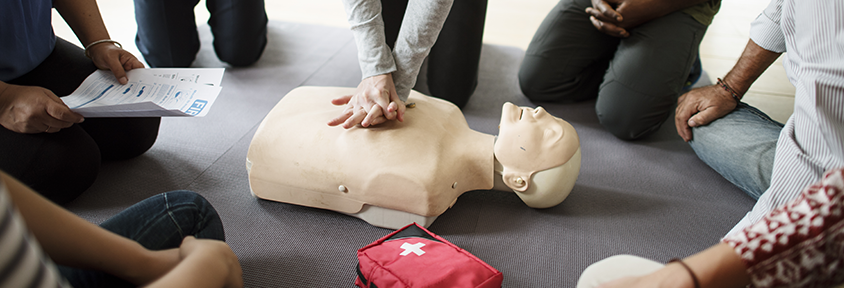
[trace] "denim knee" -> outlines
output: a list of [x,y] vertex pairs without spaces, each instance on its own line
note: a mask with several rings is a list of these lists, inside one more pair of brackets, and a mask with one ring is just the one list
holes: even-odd
[[725,116],[706,125],[693,128],[692,140],[688,142],[699,158],[713,169],[754,199],[758,199],[770,184],[774,157],[778,138],[783,125],[771,119],[761,111],[742,102],[738,108]]
[[164,193],[168,213],[172,219],[179,227],[183,231],[184,235],[192,235],[198,238],[214,239],[225,241],[225,235],[221,220],[215,208],[201,195],[192,191],[184,190],[178,190]]
[[222,223],[216,211],[206,199],[192,191],[179,190],[155,195],[133,205],[102,223],[101,227],[139,243],[146,248],[154,250],[166,249],[178,247],[185,236],[193,235],[198,238],[225,240]]

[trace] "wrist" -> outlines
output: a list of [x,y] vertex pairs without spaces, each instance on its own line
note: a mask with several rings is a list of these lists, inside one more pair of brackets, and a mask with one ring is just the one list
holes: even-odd
[[722,78],[717,78],[717,82],[716,85],[718,86],[724,91],[733,99],[735,100],[737,105],[740,102],[743,97],[746,90],[742,90],[740,91],[735,89],[733,85],[729,85],[731,84],[725,80],[720,79]]
[[84,53],[86,57],[90,58],[92,57],[90,53],[91,49],[96,46],[101,44],[105,44],[114,45],[122,49],[122,45],[117,41],[110,39],[103,39],[95,41],[94,41],[86,45],[84,49]]
[[[680,273],[675,273],[675,275],[680,274],[680,275],[684,274],[686,275],[685,279],[691,280],[692,287],[697,288],[701,288],[700,282],[694,270],[682,260],[678,258],[670,260],[668,264],[670,265],[674,264],[675,267],[679,265],[684,271],[680,271]],[[689,281],[684,281],[684,287],[689,287],[688,284]]]
[[118,274],[119,277],[137,285],[142,285],[150,283],[164,275],[179,263],[180,259],[178,249],[171,249],[155,251],[150,250],[140,247],[144,250],[138,253],[132,261],[129,261],[129,266],[122,269],[122,274]]
[[686,269],[678,263],[673,262],[669,262],[665,267],[652,274],[648,275],[653,278],[645,283],[657,283],[654,287],[675,288],[696,288],[694,280]]

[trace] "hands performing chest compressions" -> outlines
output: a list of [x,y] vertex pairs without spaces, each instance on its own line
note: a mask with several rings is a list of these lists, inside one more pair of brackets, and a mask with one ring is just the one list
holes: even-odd
[[450,102],[412,92],[407,101],[415,103],[414,108],[406,108],[404,121],[387,121],[369,128],[358,126],[347,129],[329,126],[317,119],[331,119],[347,107],[331,105],[329,101],[338,95],[350,94],[355,88],[300,87],[287,94],[266,117],[253,138],[247,157],[251,192],[259,198],[337,211],[360,218],[376,226],[396,229],[413,222],[427,226],[456,202],[458,196],[467,191],[488,190],[513,191],[531,208],[547,208],[559,204],[570,194],[580,169],[579,136],[569,123],[548,113],[542,108],[519,107],[509,103],[503,104],[499,135],[495,136],[470,129],[461,111]]

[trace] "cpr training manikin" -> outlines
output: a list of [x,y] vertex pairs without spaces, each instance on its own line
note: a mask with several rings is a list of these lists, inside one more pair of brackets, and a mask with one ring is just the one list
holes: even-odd
[[412,91],[407,101],[416,105],[406,110],[403,122],[391,121],[365,128],[360,126],[349,129],[328,126],[326,122],[340,114],[345,108],[331,104],[331,99],[355,93],[355,88],[329,87],[298,87],[282,98],[261,123],[250,144],[246,163],[251,191],[257,198],[331,210],[357,217],[375,226],[396,229],[414,222],[426,227],[455,203],[459,196],[466,191],[487,190],[513,191],[531,208],[548,208],[561,203],[571,192],[580,170],[581,155],[578,135],[569,123],[548,113],[542,108],[519,107],[509,103],[503,104],[498,136],[470,130],[461,110],[449,102]]

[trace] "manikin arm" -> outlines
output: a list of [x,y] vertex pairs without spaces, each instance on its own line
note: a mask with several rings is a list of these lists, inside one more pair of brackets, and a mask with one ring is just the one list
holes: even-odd
[[[236,258],[229,248],[227,256],[222,246],[228,249],[225,243],[218,241],[186,238],[180,248],[151,252],[136,242],[113,233],[89,222],[45,199],[7,174],[0,172],[0,179],[8,189],[11,199],[42,248],[56,263],[67,266],[102,271],[133,283],[142,285],[164,276],[155,283],[167,284],[163,281],[180,284],[171,287],[242,287],[239,265],[232,265],[232,260],[237,264]],[[221,263],[226,263],[226,269],[220,269]],[[203,273],[199,274],[189,274],[190,271]],[[215,273],[206,273],[210,270]]]

